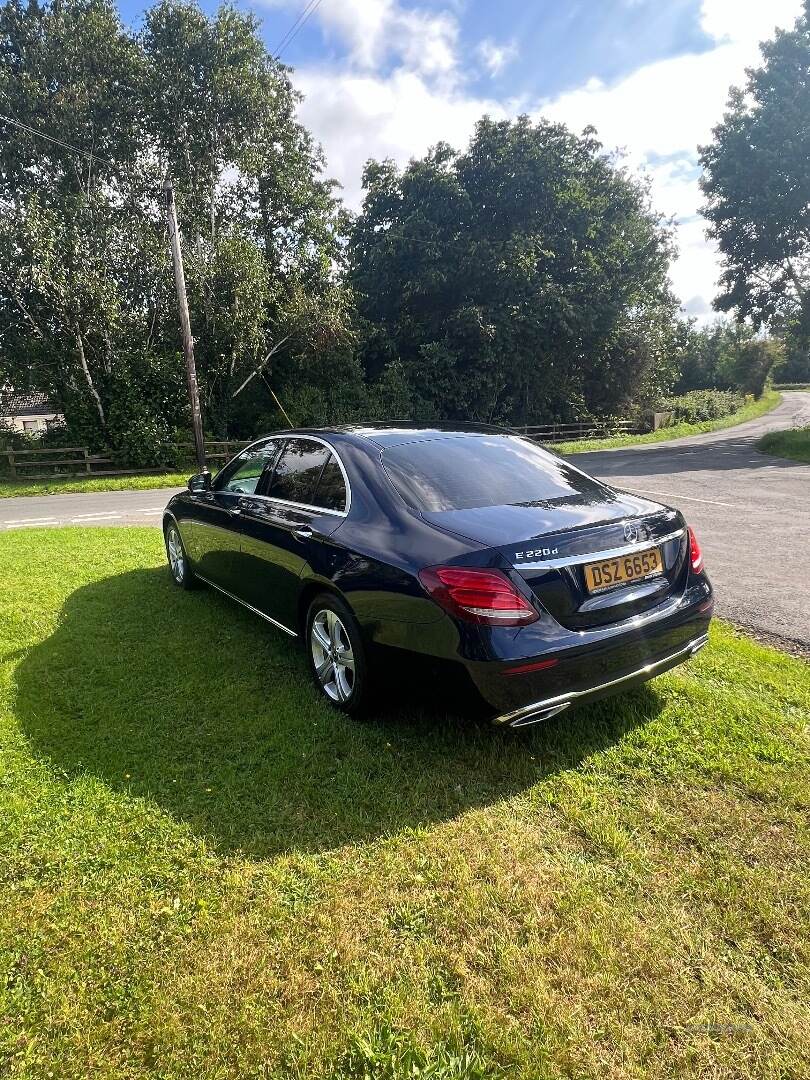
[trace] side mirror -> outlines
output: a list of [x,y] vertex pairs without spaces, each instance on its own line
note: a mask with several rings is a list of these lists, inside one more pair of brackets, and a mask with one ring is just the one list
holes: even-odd
[[212,482],[211,473],[208,470],[194,475],[188,481],[188,489],[193,493],[199,493],[211,490]]

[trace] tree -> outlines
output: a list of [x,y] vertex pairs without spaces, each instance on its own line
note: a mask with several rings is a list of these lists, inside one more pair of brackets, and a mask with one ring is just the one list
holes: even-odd
[[760,337],[743,343],[738,349],[733,368],[733,374],[737,387],[745,394],[760,398],[765,390],[775,365],[781,361],[784,355],[784,348],[779,339]]
[[[177,315],[165,231],[161,184],[168,169],[175,180],[205,420],[218,435],[251,433],[262,412],[276,412],[264,380],[272,380],[283,401],[289,392],[285,372],[299,389],[317,350],[320,380],[328,364],[341,365],[351,335],[348,303],[338,277],[344,214],[322,172],[322,153],[295,118],[297,100],[286,69],[266,52],[255,18],[225,6],[210,19],[194,3],[161,0],[146,13],[143,31],[136,35],[122,25],[111,0],[9,0],[0,6],[0,113],[94,155],[79,154],[0,120],[0,381],[47,390],[60,404],[75,435],[93,446],[107,445],[132,460],[160,452],[186,417]],[[234,400],[234,391],[263,363],[262,373]]]
[[707,389],[734,390],[760,398],[774,368],[784,357],[784,344],[780,338],[759,334],[747,323],[718,319],[714,324],[697,330],[692,321],[681,326],[676,357],[680,373],[676,389],[678,393]]
[[702,188],[708,200],[703,210],[711,225],[708,235],[717,240],[723,260],[722,291],[714,303],[719,311],[733,311],[741,318],[750,317],[758,327],[778,319],[793,318],[805,349],[810,345],[810,96],[810,0],[805,0],[804,13],[790,32],[778,31],[774,40],[763,44],[763,66],[749,70],[745,89],[733,88],[723,121],[714,130],[714,142],[701,148]]
[[363,324],[362,360],[369,377],[376,380],[398,358],[416,411],[426,416],[525,422],[623,410],[630,401],[656,396],[674,376],[667,361],[675,304],[665,276],[672,250],[669,228],[650,210],[646,190],[606,157],[591,131],[577,137],[562,125],[522,118],[512,123],[481,119],[467,152],[459,155],[443,143],[401,172],[390,162],[369,162],[364,173],[365,203],[350,235],[350,274]]

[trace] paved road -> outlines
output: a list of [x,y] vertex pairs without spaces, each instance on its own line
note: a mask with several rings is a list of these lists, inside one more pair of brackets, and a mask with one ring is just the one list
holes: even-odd
[[[575,455],[576,464],[609,482],[680,508],[695,528],[704,549],[708,569],[716,588],[718,612],[745,627],[810,646],[810,465],[794,464],[758,454],[753,445],[767,431],[810,423],[810,393],[787,393],[779,407],[767,416],[725,431],[659,444]],[[147,490],[0,499],[0,531],[63,524],[90,525],[131,524],[156,525],[172,490]]]
[[126,525],[160,525],[162,511],[175,489],[164,489],[77,493],[40,496],[29,496],[0,499],[0,531],[58,525]]
[[754,443],[768,431],[810,424],[810,392],[787,392],[777,409],[763,417],[727,430],[660,444],[580,454],[573,459],[579,467],[615,485],[678,507],[696,530],[716,592],[718,613],[745,627],[810,646],[810,465],[797,464],[759,454]]

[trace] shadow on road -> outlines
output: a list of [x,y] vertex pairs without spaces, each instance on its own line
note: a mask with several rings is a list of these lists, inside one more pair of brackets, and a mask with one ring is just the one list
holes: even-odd
[[622,697],[563,716],[522,734],[500,732],[460,714],[456,703],[439,698],[435,684],[419,690],[434,703],[430,711],[405,703],[366,723],[349,720],[322,704],[308,682],[303,656],[291,643],[236,606],[209,591],[184,594],[171,585],[166,570],[139,570],[87,585],[69,596],[56,631],[28,654],[16,671],[17,707],[23,728],[36,750],[72,779],[84,775],[99,777],[112,789],[149,799],[222,850],[260,857],[282,852],[323,850],[450,818],[470,807],[483,806],[528,788],[542,776],[573,767],[658,713],[661,705],[657,692],[646,685]]

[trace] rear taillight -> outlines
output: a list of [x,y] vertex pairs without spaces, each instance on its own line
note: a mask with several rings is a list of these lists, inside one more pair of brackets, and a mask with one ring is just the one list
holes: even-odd
[[704,561],[701,549],[694,532],[691,527],[688,529],[690,556],[690,562],[693,572],[700,573],[703,569],[704,565]]
[[447,611],[465,620],[481,624],[507,626],[523,625],[536,621],[539,617],[538,613],[521,594],[507,576],[502,571],[473,568],[447,567],[430,567],[419,572],[419,579],[431,598]]

